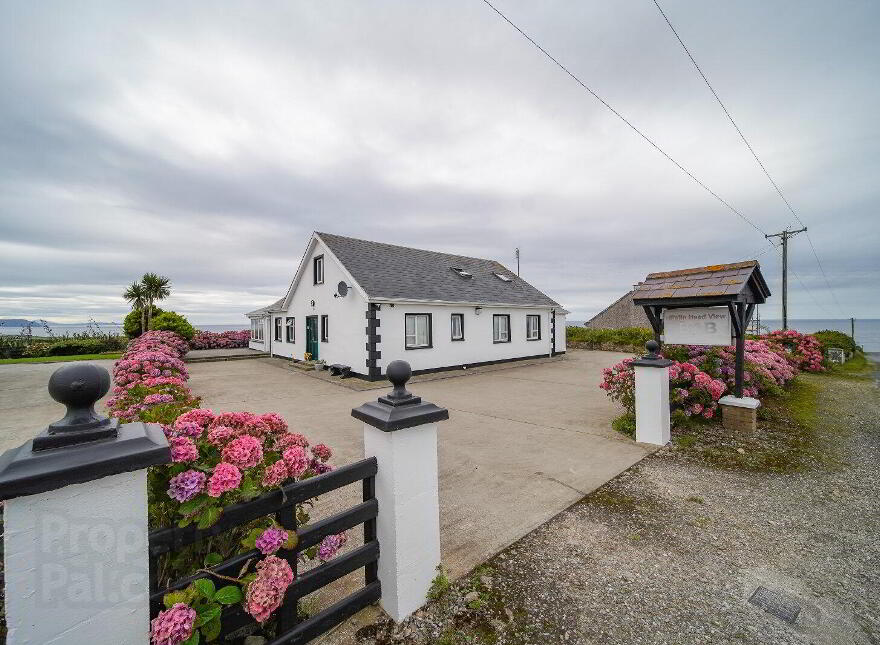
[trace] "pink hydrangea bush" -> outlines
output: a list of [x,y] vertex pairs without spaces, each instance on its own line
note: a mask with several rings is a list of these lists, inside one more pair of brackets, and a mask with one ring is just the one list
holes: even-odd
[[797,369],[812,372],[820,372],[825,370],[822,364],[823,359],[822,346],[817,338],[808,334],[803,334],[794,330],[775,330],[761,337],[773,350],[783,356]]
[[127,347],[127,352],[146,351],[156,351],[168,353],[180,358],[184,356],[189,350],[189,345],[183,338],[174,332],[166,331],[148,331],[130,342]]
[[[673,424],[681,425],[691,418],[711,419],[716,414],[718,401],[726,389],[725,383],[700,370],[694,364],[686,362],[675,362],[668,368],[670,381],[670,407],[672,414]],[[611,398],[621,404],[629,415],[635,415],[635,380],[633,359],[624,359],[623,361],[603,371],[603,379],[599,386]]]
[[[787,360],[764,341],[745,340],[743,380],[743,395],[757,398],[776,393],[794,377],[797,371]],[[669,358],[694,364],[714,378],[722,380],[730,391],[734,391],[735,381],[735,347],[679,346],[665,346],[662,353]]]
[[[125,353],[115,366],[113,396],[106,403],[112,414],[122,420],[160,423],[170,443],[171,463],[148,470],[150,526],[159,527],[175,522],[182,527],[194,523],[202,530],[216,523],[227,506],[249,500],[291,482],[312,477],[330,470],[331,448],[319,443],[311,447],[305,436],[289,432],[287,422],[277,413],[220,412],[199,408],[199,400],[186,385],[189,375],[182,359],[189,345],[173,332],[148,332],[130,343]],[[284,593],[295,577],[288,562],[273,555],[277,550],[294,548],[296,535],[274,525],[272,518],[264,518],[231,530],[213,542],[214,553],[200,553],[198,544],[188,547],[187,556],[169,559],[165,564],[160,584],[192,574],[209,558],[217,562],[254,549],[267,557],[256,563],[256,571],[237,580],[240,586],[229,585],[213,594],[204,591],[214,587],[193,583],[187,590],[166,593],[165,608],[151,623],[151,642],[155,645],[179,645],[198,631],[205,640],[213,640],[220,631],[220,618],[203,623],[195,617],[212,608],[243,601],[247,611],[260,623],[265,623],[283,600]],[[346,539],[342,533],[326,544],[309,548],[298,557],[325,560],[334,556]],[[306,502],[293,509],[301,526],[309,521],[307,508],[312,502]]]
[[200,331],[196,332],[189,344],[192,349],[197,350],[212,349],[247,348],[250,340],[250,330],[244,330],[242,331],[226,331],[222,332]]

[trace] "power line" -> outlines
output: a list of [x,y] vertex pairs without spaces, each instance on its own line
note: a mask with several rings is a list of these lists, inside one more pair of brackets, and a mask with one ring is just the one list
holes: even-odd
[[[653,0],[654,4],[682,47],[695,68],[709,89],[761,169],[788,209],[801,227],[806,227],[786,197],[777,183],[772,177],[746,137],[735,121],[727,108],[672,24],[657,0]],[[805,232],[813,255],[828,288],[839,310],[843,313],[842,307],[836,297],[836,293],[831,286],[815,248],[809,232]]]
[[624,123],[707,192],[761,234],[766,235],[764,231],[751,220],[716,193],[666,152],[656,143],[633,124],[552,55],[497,8],[488,0],[481,0],[499,16],[519,33],[550,60]]

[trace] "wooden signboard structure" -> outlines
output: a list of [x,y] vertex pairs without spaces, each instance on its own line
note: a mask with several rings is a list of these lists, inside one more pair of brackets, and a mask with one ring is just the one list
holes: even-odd
[[[735,396],[742,399],[745,340],[746,331],[756,305],[763,304],[771,294],[756,259],[738,263],[716,265],[649,274],[646,279],[635,287],[633,303],[642,306],[653,328],[656,341],[662,345],[665,318],[670,316],[670,330],[674,344],[736,344],[735,372]],[[727,335],[726,328],[732,332],[732,340]]]

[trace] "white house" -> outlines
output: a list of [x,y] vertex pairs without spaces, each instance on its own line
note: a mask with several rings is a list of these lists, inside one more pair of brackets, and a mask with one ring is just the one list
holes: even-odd
[[277,356],[303,360],[307,352],[313,359],[351,367],[351,373],[374,381],[384,377],[384,367],[397,358],[408,361],[415,373],[454,369],[561,354],[565,352],[565,311],[558,303],[517,276],[498,262],[362,240],[325,233],[314,233],[284,299],[247,314],[252,323],[250,347]]

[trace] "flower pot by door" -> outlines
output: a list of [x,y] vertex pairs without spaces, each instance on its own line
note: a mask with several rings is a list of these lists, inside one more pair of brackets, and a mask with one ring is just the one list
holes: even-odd
[[306,319],[306,352],[311,353],[311,360],[316,361],[319,359],[318,332],[318,316],[308,316]]

